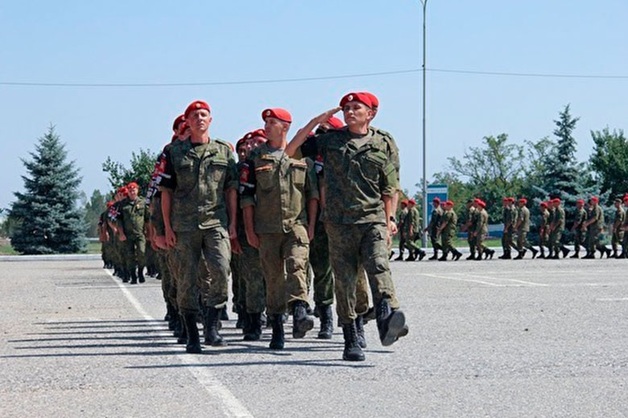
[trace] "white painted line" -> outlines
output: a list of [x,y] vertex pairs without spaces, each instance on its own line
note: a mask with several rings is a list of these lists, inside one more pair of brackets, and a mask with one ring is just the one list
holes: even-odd
[[484,281],[480,280],[465,279],[461,278],[456,278],[448,276],[443,276],[431,274],[422,273],[419,275],[423,276],[435,278],[440,279],[445,279],[449,280],[467,282],[476,283],[497,287],[505,287],[509,285],[502,284],[498,284]]
[[599,301],[628,301],[628,297],[625,297],[621,298],[599,298],[595,300]]
[[466,277],[473,277],[480,278],[486,280],[491,280],[504,281],[518,283],[530,286],[549,287],[549,284],[538,283],[534,282],[512,279],[501,277],[492,277],[476,275],[464,273],[452,273],[454,274],[463,275]]
[[[199,366],[187,368],[209,395],[213,398],[218,398],[221,403],[223,411],[228,417],[245,418],[253,418],[253,416],[243,404],[223,385],[212,375],[207,367],[202,367],[201,360],[206,360],[206,357],[197,355],[182,353],[176,355],[177,359],[182,363],[189,366]],[[109,270],[105,270],[120,289],[125,296],[141,316],[148,321],[157,321],[157,319],[149,315],[138,300],[132,294],[124,284],[119,279],[115,278]]]

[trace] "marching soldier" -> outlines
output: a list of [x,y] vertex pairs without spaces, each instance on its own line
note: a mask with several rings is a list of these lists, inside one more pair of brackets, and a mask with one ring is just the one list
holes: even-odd
[[514,209],[514,198],[508,197],[504,197],[502,201],[503,207],[502,211],[503,229],[502,242],[503,254],[498,258],[503,259],[511,259],[511,249],[513,246],[513,237],[514,227],[516,220],[516,209]]
[[438,251],[443,248],[439,242],[440,238],[439,231],[439,226],[440,226],[443,214],[443,210],[441,207],[441,202],[439,197],[435,197],[432,202],[433,208],[428,226],[425,228],[424,232],[428,232],[429,234],[434,253],[432,257],[429,258],[429,260],[438,260]]
[[421,217],[416,207],[416,203],[414,199],[408,199],[408,212],[405,218],[402,229],[402,233],[405,233],[406,238],[405,240],[405,244],[410,253],[406,261],[413,261],[417,259],[420,261],[427,255],[415,242],[421,235],[417,232],[421,230]]
[[490,257],[492,259],[496,250],[487,248],[484,244],[484,240],[488,233],[488,228],[489,216],[486,210],[486,203],[480,199],[475,199],[474,202],[475,212],[477,219],[474,232],[476,247],[478,252],[476,260],[481,260],[484,253],[485,259]]
[[[622,226],[622,229],[624,233],[622,244],[622,252],[619,257],[620,258],[628,258],[628,216],[624,216],[624,222]],[[628,194],[623,197],[623,202],[625,207],[628,209]]]
[[542,201],[539,206],[541,215],[541,223],[539,229],[539,242],[540,254],[539,258],[545,259],[544,247],[548,247],[548,253],[547,258],[552,258],[552,251],[549,245],[549,235],[550,213],[548,209],[548,202]]
[[600,237],[604,224],[604,215],[603,211],[599,205],[599,198],[594,196],[589,199],[589,212],[587,221],[583,223],[583,228],[586,228],[587,254],[584,258],[587,259],[594,259],[596,250],[600,251],[602,255],[606,254],[608,258],[610,254],[610,250],[609,250],[600,244]]
[[532,252],[532,259],[536,258],[538,251],[527,242],[527,234],[530,229],[530,212],[526,205],[527,205],[527,199],[521,197],[518,201],[519,209],[515,229],[517,232],[517,247],[518,255],[514,259],[522,259],[525,255],[527,248]]
[[[462,227],[463,232],[467,232],[467,239],[469,247],[470,253],[466,260],[475,260],[477,256],[475,256],[477,244],[476,230],[478,219],[477,207],[476,207],[474,199],[470,199],[466,201],[467,215],[467,219],[465,223]],[[482,252],[480,250],[479,254],[481,259]]]
[[576,202],[576,212],[574,222],[572,229],[574,233],[574,254],[569,258],[579,258],[580,247],[585,245],[585,231],[582,226],[587,219],[587,212],[584,208],[585,203],[583,199],[578,199]]
[[393,261],[399,261],[403,260],[404,250],[406,246],[407,235],[406,228],[407,230],[406,222],[408,222],[407,216],[409,211],[408,210],[408,199],[404,199],[400,202],[401,208],[401,212],[400,210],[398,219],[399,235],[399,252],[398,256]]
[[561,240],[565,227],[565,211],[561,204],[561,198],[555,198],[551,200],[553,208],[550,219],[550,234],[549,238],[550,242],[550,247],[553,254],[550,258],[554,259],[558,259],[561,251],[564,259],[570,251],[562,244]]
[[119,235],[119,240],[124,243],[123,250],[124,263],[127,271],[129,272],[132,284],[143,283],[145,280],[143,272],[145,263],[146,247],[146,229],[149,218],[149,214],[144,200],[138,196],[139,188],[138,183],[132,182],[127,185],[128,194],[127,198],[120,203],[120,212],[116,221],[118,226]]
[[611,244],[612,248],[612,258],[620,258],[620,254],[618,252],[618,247],[622,245],[624,237],[623,225],[624,225],[626,217],[626,213],[622,206],[622,199],[616,198],[614,202],[614,205],[616,209],[613,223],[612,238]]
[[442,239],[442,243],[443,255],[437,260],[445,262],[450,251],[452,253],[454,262],[455,261],[459,260],[462,255],[454,246],[453,242],[456,237],[457,229],[457,216],[453,208],[454,204],[451,200],[447,200],[444,205],[444,211],[438,233]]

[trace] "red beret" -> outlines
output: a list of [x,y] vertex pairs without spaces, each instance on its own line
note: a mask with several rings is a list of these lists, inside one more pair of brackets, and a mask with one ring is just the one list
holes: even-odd
[[408,199],[404,199],[399,202],[403,205],[407,205],[408,203]]
[[628,201],[628,195],[627,195],[623,197],[623,201],[626,202]]
[[126,195],[128,194],[128,190],[126,186],[122,186],[117,189],[116,193],[120,193],[124,195]]
[[548,203],[546,202],[541,202],[540,205],[542,207],[548,208],[546,207],[548,207]]
[[371,109],[373,105],[369,96],[364,93],[358,93],[349,93],[344,96],[343,97],[340,102],[340,107],[344,107],[348,102],[356,101],[362,103]]
[[139,187],[137,183],[135,182],[132,182],[128,183],[126,187],[128,188],[126,189],[134,188],[139,189]]
[[434,197],[432,201],[435,203],[440,203],[441,201],[439,197]]
[[478,205],[483,208],[486,208],[486,204],[483,200],[479,199],[478,200]]
[[370,99],[372,107],[374,108],[378,108],[379,106],[379,101],[377,97],[373,94],[369,92],[361,92],[361,94],[363,94],[367,96]]
[[452,206],[454,205],[453,201],[449,200],[447,200],[444,204],[447,206]]
[[550,201],[552,203],[561,203],[561,199],[559,198],[555,198]]
[[180,124],[184,122],[185,120],[185,115],[181,114],[183,115],[180,115],[174,120],[172,129],[174,130],[172,131],[177,131]]
[[292,118],[290,114],[287,110],[280,108],[271,108],[265,109],[262,113],[262,119],[265,121],[267,117],[273,117],[279,120],[290,123],[292,122]]
[[416,205],[416,201],[413,199],[409,199],[408,202],[408,204],[411,204]]
[[599,198],[594,196],[593,195],[590,199],[591,203],[592,202],[598,203],[599,202]]
[[527,199],[525,198],[521,198],[517,201],[520,203],[525,204],[523,205],[527,204]]
[[342,128],[344,125],[344,123],[339,119],[333,116],[331,116],[327,121],[327,123],[333,127],[333,128],[338,129]]
[[583,204],[586,202],[582,199],[579,199],[575,202],[578,204]]
[[245,139],[250,139],[256,137],[260,137],[267,138],[265,131],[265,130],[260,128],[260,129],[255,130],[250,132],[245,135]]
[[197,100],[193,102],[185,109],[184,116],[187,120],[188,115],[193,111],[199,109],[204,109],[210,112],[211,112],[210,106],[207,102],[199,100]]

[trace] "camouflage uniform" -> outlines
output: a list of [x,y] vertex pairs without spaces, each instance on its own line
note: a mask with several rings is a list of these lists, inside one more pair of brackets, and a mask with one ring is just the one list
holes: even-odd
[[595,205],[595,207],[590,207],[587,221],[589,224],[587,228],[586,240],[587,242],[587,256],[584,258],[595,258],[595,253],[596,249],[603,253],[602,255],[607,253],[607,249],[600,244],[600,236],[602,232],[604,224],[604,214],[602,209],[599,205]]
[[456,260],[460,257],[461,253],[454,247],[453,242],[457,234],[457,226],[458,218],[453,208],[444,211],[441,221],[441,235],[443,255],[438,259],[441,261],[445,261],[450,251],[452,252]]
[[529,244],[527,239],[527,235],[530,230],[530,211],[525,205],[520,207],[518,212],[517,227],[517,250],[519,253],[516,258],[521,259],[525,254],[526,250],[531,250],[533,255],[532,258],[535,258],[538,251]]
[[[467,234],[467,241],[469,246],[470,254],[467,259],[475,259],[476,250],[478,250],[477,245],[477,235],[475,234],[478,222],[478,212],[475,207],[468,204],[471,202],[467,202],[468,207],[467,220],[463,227]],[[482,254],[481,249],[478,253]]]
[[438,231],[442,219],[443,213],[442,207],[440,205],[432,210],[430,219],[429,223],[427,227],[433,249],[434,249],[434,255],[429,259],[438,259],[438,250],[443,248],[439,242],[441,237]]
[[[193,144],[189,139],[172,143],[165,151],[166,165],[160,186],[172,192],[172,203],[170,221],[177,239],[172,258],[173,275],[177,283],[177,301],[180,311],[184,314],[198,314],[198,294],[200,285],[202,303],[208,308],[222,309],[227,302],[228,292],[227,282],[230,269],[231,248],[227,228],[227,211],[225,193],[228,189],[237,189],[238,183],[236,164],[229,145],[221,140],[213,140],[205,144]],[[207,268],[205,273],[199,268],[204,261]]]
[[574,248],[575,254],[570,258],[578,258],[579,256],[580,247],[585,245],[585,230],[583,230],[583,224],[587,218],[587,211],[582,207],[577,210],[575,216],[573,230],[574,228]]
[[246,176],[241,171],[240,182],[250,185],[241,190],[241,208],[254,207],[254,219],[255,229],[260,241],[259,254],[262,269],[266,283],[266,306],[268,314],[275,316],[286,312],[287,305],[293,306],[297,302],[307,303],[306,271],[309,251],[309,241],[306,226],[307,222],[306,201],[319,198],[317,181],[312,162],[292,159],[281,150],[272,149],[267,142],[251,152],[247,161],[249,171]]
[[509,204],[502,209],[502,215],[504,227],[502,238],[502,246],[504,253],[500,258],[508,259],[511,258],[511,249],[513,246],[513,232],[517,214],[515,209],[512,204]]
[[484,208],[480,208],[473,213],[476,218],[475,225],[475,236],[476,240],[475,244],[477,249],[478,255],[477,259],[480,259],[481,254],[488,251],[488,255],[492,258],[495,250],[489,250],[484,244],[485,237],[488,233],[488,225],[489,217],[488,213]]
[[626,214],[624,210],[621,205],[621,200],[618,200],[617,202],[615,215],[613,223],[613,227],[611,244],[614,258],[619,258],[618,247],[623,244],[624,236],[623,226],[626,218]]
[[406,236],[405,244],[410,252],[409,260],[415,260],[420,255],[422,259],[425,254],[421,248],[415,242],[420,236],[419,231],[421,231],[421,217],[417,208],[412,206],[409,210],[404,223],[405,234]]
[[[624,222],[622,226],[622,229],[624,233],[622,243],[622,252],[619,257],[620,258],[628,258],[628,215],[624,217]],[[624,205],[628,207],[628,200],[624,198]]]
[[548,257],[552,256],[552,251],[549,245],[549,233],[550,217],[550,213],[547,207],[542,207],[541,212],[541,224],[539,228],[539,245],[541,254],[539,258],[545,258],[544,250],[544,246],[548,247],[549,252]]

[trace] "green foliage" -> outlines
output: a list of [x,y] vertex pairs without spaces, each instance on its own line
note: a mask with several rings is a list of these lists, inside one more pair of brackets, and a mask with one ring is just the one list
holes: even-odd
[[140,188],[140,193],[144,195],[150,182],[150,177],[153,171],[157,155],[149,150],[140,149],[139,153],[132,152],[130,164],[130,168],[119,162],[115,162],[108,156],[102,167],[103,171],[108,173],[108,180],[114,192],[119,187],[127,184],[133,181],[137,182]]
[[98,225],[101,213],[106,209],[107,198],[98,190],[94,190],[89,201],[85,203],[84,220],[87,225],[86,235],[89,237],[98,237]]
[[[484,137],[485,146],[471,148],[464,153],[462,161],[454,157],[449,158],[450,168],[454,175],[468,179],[467,186],[467,196],[479,197],[487,203],[487,209],[492,223],[501,222],[501,211],[500,207],[503,196],[517,196],[522,189],[525,157],[523,146],[515,144],[509,144],[507,134],[501,134],[496,137],[490,136]],[[454,202],[458,205],[463,204],[467,199],[460,202]]]
[[21,159],[29,174],[23,177],[25,192],[15,192],[16,200],[12,205],[9,216],[14,227],[11,236],[11,244],[16,251],[25,254],[39,254],[72,253],[83,251],[85,246],[83,217],[81,211],[77,208],[78,190],[81,180],[74,163],[66,161],[67,153],[52,125],[36,146],[36,152],[30,154],[31,160]]
[[628,141],[624,135],[623,131],[615,131],[610,132],[608,127],[601,131],[592,131],[591,134],[595,145],[593,153],[590,158],[590,165],[601,185],[601,190],[608,193],[610,199],[606,200],[609,205],[615,197],[628,193]]

